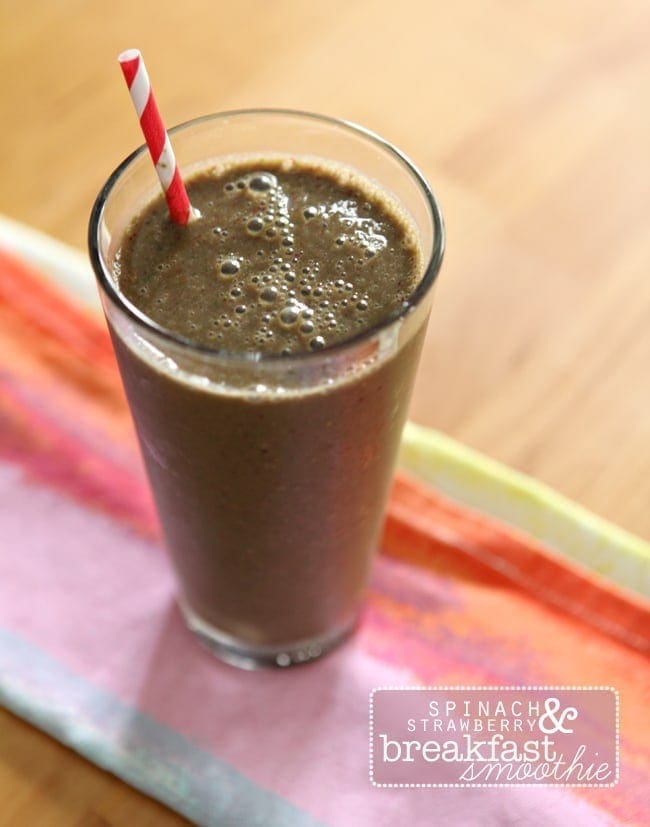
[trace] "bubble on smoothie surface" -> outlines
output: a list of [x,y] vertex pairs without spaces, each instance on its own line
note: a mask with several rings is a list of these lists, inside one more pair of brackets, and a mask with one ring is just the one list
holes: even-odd
[[239,261],[234,258],[227,258],[220,264],[220,273],[224,276],[232,276],[236,275],[239,271],[241,266]]
[[266,172],[262,172],[253,175],[248,182],[249,189],[256,193],[265,192],[274,188],[277,186],[277,179],[273,174]]
[[265,303],[269,304],[275,302],[278,296],[278,291],[276,287],[272,286],[267,286],[261,290],[260,295],[260,300]]
[[264,227],[264,222],[259,218],[255,217],[250,219],[247,223],[247,228],[250,233],[256,234],[260,232]]
[[282,309],[279,318],[280,323],[284,327],[290,328],[297,323],[300,317],[300,309],[295,305],[289,305]]

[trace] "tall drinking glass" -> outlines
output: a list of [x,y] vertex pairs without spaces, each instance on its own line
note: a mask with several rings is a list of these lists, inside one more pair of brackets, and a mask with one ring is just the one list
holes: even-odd
[[321,351],[288,355],[225,351],[195,343],[153,322],[119,291],[119,244],[129,225],[157,193],[157,182],[145,147],[139,148],[114,171],[96,200],[89,224],[89,249],[103,305],[169,553],[177,575],[179,604],[188,625],[220,658],[240,666],[287,665],[309,661],[331,649],[352,630],[359,615],[399,445],[443,249],[443,223],[437,203],[423,176],[395,147],[360,127],[312,114],[277,110],[258,110],[216,114],[192,121],[169,131],[185,178],[223,157],[285,156],[318,158],[353,169],[400,203],[417,231],[422,254],[416,287],[400,308],[371,329]]

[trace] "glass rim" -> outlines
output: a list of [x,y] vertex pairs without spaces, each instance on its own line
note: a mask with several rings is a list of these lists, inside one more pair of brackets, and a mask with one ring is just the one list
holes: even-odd
[[210,121],[248,115],[287,116],[313,120],[341,128],[378,146],[399,161],[415,180],[426,200],[433,227],[433,242],[422,277],[413,291],[400,306],[371,327],[321,350],[287,354],[256,351],[232,351],[200,343],[164,327],[149,317],[119,291],[110,277],[99,245],[100,229],[106,204],[115,186],[126,171],[148,148],[143,144],[130,153],[113,171],[101,189],[92,207],[88,228],[88,245],[90,260],[98,282],[105,295],[137,325],[175,345],[205,356],[217,357],[228,361],[288,363],[327,357],[364,343],[408,316],[428,293],[436,279],[443,259],[445,244],[444,224],[440,207],[432,189],[418,167],[397,147],[376,133],[351,121],[311,112],[284,108],[249,108],[212,113],[182,122],[169,129],[168,133],[172,135],[189,127]]

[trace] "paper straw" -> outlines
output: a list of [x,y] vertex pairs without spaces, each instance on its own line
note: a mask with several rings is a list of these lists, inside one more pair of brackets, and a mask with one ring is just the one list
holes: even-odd
[[153,93],[146,68],[140,52],[136,49],[130,49],[121,53],[118,58],[126,82],[147,144],[166,199],[171,219],[177,224],[185,225],[194,214],[176,162],[172,147]]

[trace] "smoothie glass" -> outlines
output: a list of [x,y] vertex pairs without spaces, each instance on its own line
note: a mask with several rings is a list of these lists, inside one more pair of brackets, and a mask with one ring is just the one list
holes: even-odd
[[145,146],[137,150],[114,171],[96,200],[88,227],[90,255],[166,543],[177,576],[179,604],[188,627],[223,660],[242,667],[304,663],[326,653],[350,633],[358,619],[393,471],[444,244],[442,216],[431,190],[418,170],[395,147],[358,126],[313,114],[279,110],[251,110],[210,115],[170,130],[179,165],[186,179],[216,158],[268,156],[315,157],[353,168],[398,202],[416,228],[423,255],[415,289],[400,309],[353,338],[320,351],[290,355],[229,352],[196,344],[156,324],[120,293],[117,281],[120,240],[130,223],[159,191]]

